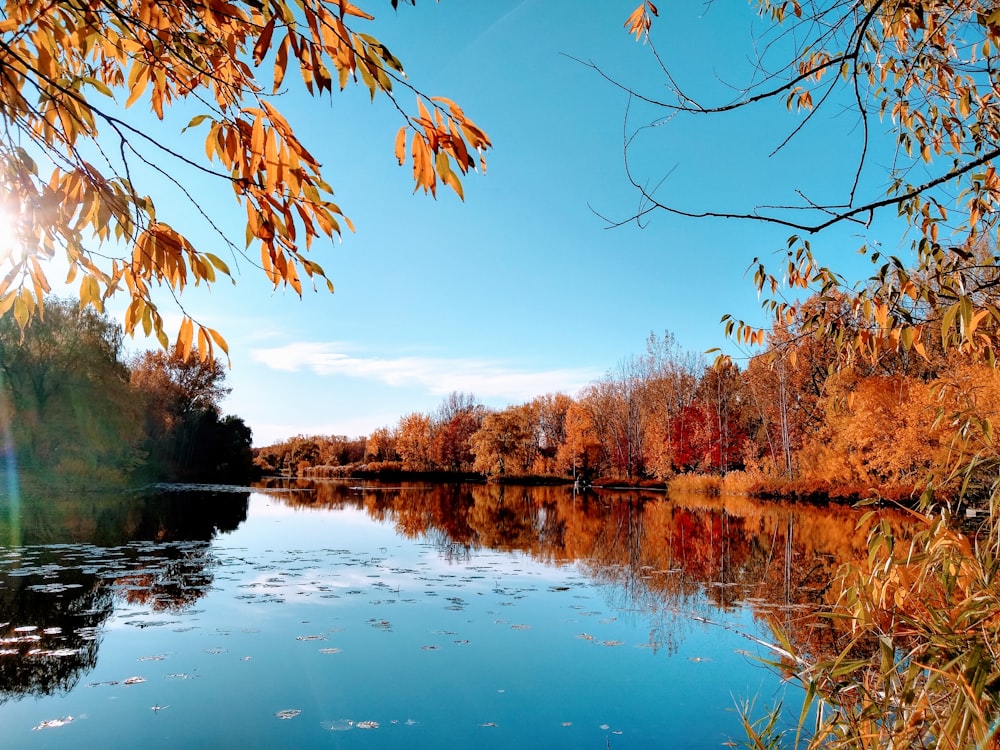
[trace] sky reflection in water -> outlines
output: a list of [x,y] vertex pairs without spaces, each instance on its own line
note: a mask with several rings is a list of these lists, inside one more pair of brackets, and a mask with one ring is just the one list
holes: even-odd
[[[808,618],[804,597],[825,595],[819,582],[858,542],[852,525],[833,531],[822,514],[762,509],[746,500],[733,512],[719,499],[680,503],[614,495],[583,501],[562,488],[496,489],[369,488],[363,493],[341,483],[320,491],[182,496],[137,511],[134,502],[56,512],[44,506],[22,518],[25,538],[47,543],[0,550],[0,734],[4,747],[280,748],[371,747],[716,747],[741,736],[734,701],[756,695],[759,705],[796,701],[796,692],[751,658],[771,655],[748,636],[770,639],[760,617],[774,613],[792,623]],[[786,548],[784,534],[795,518],[804,540]],[[804,623],[802,638],[817,638],[816,623]]]

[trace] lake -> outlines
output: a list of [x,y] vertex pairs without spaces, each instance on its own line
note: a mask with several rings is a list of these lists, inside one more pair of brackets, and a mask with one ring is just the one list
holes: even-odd
[[70,499],[0,497],[0,746],[20,748],[461,748],[716,748],[743,738],[736,703],[753,698],[759,710],[782,701],[792,722],[802,702],[799,687],[758,662],[773,658],[771,624],[781,624],[800,648],[817,652],[832,645],[837,635],[816,608],[833,600],[830,581],[839,564],[863,553],[864,536],[851,509],[759,503],[742,497],[671,496],[634,492],[573,493],[571,488],[285,481],[255,488],[175,488],[147,498],[82,496]]

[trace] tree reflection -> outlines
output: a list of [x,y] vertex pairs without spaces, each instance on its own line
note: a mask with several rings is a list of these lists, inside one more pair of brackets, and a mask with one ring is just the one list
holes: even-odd
[[[638,491],[577,493],[562,486],[522,487],[498,484],[458,485],[403,484],[395,486],[327,481],[274,481],[266,489],[293,507],[354,507],[383,522],[393,523],[402,535],[426,538],[451,560],[479,549],[522,552],[550,564],[575,563],[589,578],[604,586],[611,603],[620,610],[640,610],[651,619],[650,647],[674,649],[680,631],[693,615],[712,620],[717,611],[746,605],[761,621],[781,625],[803,653],[828,653],[837,648],[842,635],[836,623],[821,614],[840,594],[830,587],[839,566],[866,554],[867,525],[858,526],[861,515],[849,507],[763,502],[740,496],[670,495]],[[880,516],[900,531],[906,528],[904,516],[885,509]]]
[[41,695],[71,690],[96,663],[101,625],[112,615],[117,601],[146,604],[155,612],[183,609],[205,594],[213,579],[210,540],[219,532],[234,529],[246,518],[250,492],[229,493],[187,492],[143,497],[102,497],[22,498],[19,517],[0,514],[0,538],[7,538],[5,525],[20,523],[24,545],[0,550],[0,702],[27,694]]

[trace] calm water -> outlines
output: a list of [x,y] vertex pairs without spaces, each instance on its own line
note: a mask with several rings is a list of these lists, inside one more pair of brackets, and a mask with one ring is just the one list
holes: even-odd
[[804,648],[821,649],[835,637],[814,613],[838,564],[859,552],[863,539],[850,512],[759,504],[740,498],[672,498],[615,493],[575,497],[567,488],[386,486],[332,482],[225,492],[185,491],[150,499],[0,500],[0,746],[18,748],[463,748],[715,748],[742,736],[734,702],[756,695],[758,707],[782,700],[793,714],[799,692],[754,660],[774,655],[754,639],[773,641],[767,623],[778,620]]

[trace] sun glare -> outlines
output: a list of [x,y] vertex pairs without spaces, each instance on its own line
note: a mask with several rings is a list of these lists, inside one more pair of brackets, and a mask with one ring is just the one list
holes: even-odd
[[16,216],[13,209],[6,202],[0,201],[0,263],[4,263],[11,258],[21,255],[22,246],[16,232]]

